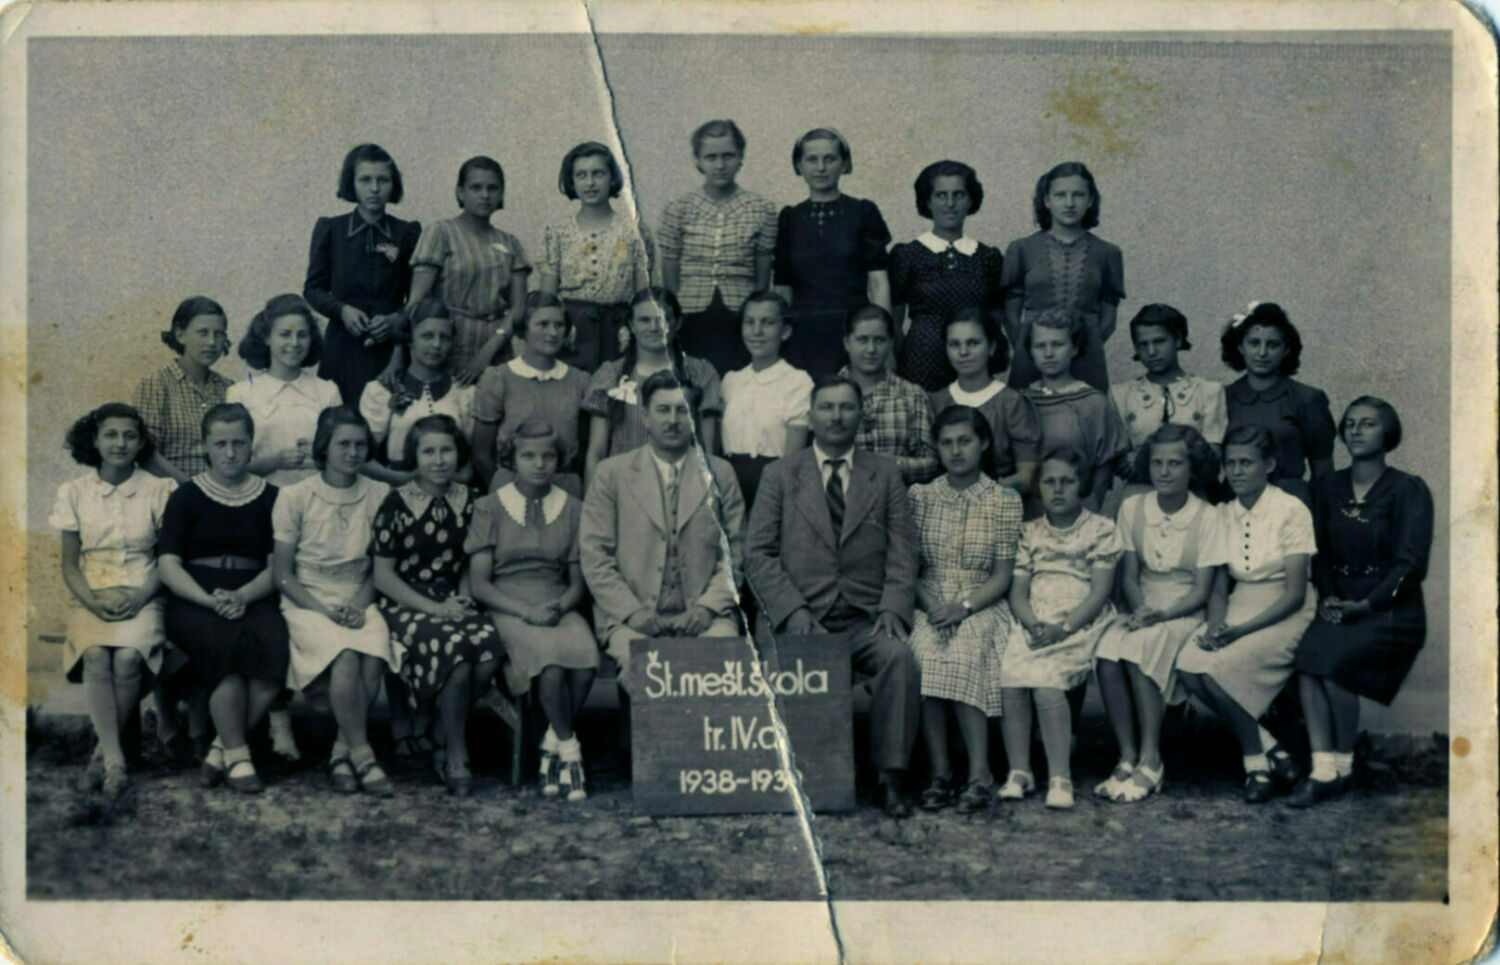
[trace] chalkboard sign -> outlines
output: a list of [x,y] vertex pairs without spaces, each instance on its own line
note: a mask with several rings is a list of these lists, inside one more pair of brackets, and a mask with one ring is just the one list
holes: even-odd
[[759,641],[754,649],[746,638],[641,639],[631,643],[632,791],[636,810],[646,814],[675,815],[794,811],[796,778],[779,752],[773,702],[787,730],[792,765],[814,810],[848,810],[855,807],[849,641],[846,635],[820,635]]

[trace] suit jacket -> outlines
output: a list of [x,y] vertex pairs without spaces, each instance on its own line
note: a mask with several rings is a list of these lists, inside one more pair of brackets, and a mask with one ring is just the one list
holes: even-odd
[[[661,483],[649,444],[600,462],[584,500],[580,525],[580,564],[593,600],[596,634],[603,641],[641,607],[656,608],[660,597],[668,545]],[[726,615],[737,606],[745,506],[731,465],[721,458],[708,457],[718,493],[710,491],[699,452],[688,452],[681,475],[677,516],[677,549],[683,592],[689,606],[702,605],[717,615]]]
[[900,468],[894,458],[853,449],[842,533],[834,534],[826,493],[813,448],[807,447],[766,467],[752,508],[745,548],[747,577],[773,627],[779,629],[795,610],[805,605],[821,621],[841,592],[847,602],[874,615],[889,609],[911,625],[918,565],[918,544]]

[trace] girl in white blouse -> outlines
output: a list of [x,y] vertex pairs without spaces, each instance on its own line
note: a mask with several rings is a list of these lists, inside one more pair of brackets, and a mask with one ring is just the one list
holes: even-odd
[[790,307],[786,299],[774,291],[762,290],[748,295],[741,309],[741,338],[751,357],[751,365],[725,374],[722,384],[725,407],[722,433],[724,454],[733,467],[748,509],[766,464],[807,446],[809,435],[807,419],[813,382],[807,373],[791,365],[782,356],[782,344],[794,334],[787,317]]
[[1226,433],[1223,460],[1226,477],[1236,499],[1217,508],[1217,522],[1199,554],[1198,565],[1220,565],[1207,606],[1207,621],[1180,653],[1177,669],[1184,687],[1224,719],[1241,745],[1246,776],[1245,801],[1263,804],[1279,786],[1289,790],[1299,775],[1292,758],[1258,722],[1293,673],[1295,647],[1315,615],[1316,597],[1309,584],[1309,564],[1317,549],[1311,515],[1304,502],[1268,482],[1275,468],[1275,440],[1266,430],[1255,426],[1237,426]]

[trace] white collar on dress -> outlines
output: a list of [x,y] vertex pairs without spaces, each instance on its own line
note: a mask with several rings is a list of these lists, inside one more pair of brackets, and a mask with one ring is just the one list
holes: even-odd
[[253,391],[257,389],[266,396],[272,397],[288,390],[296,392],[310,399],[315,399],[314,387],[320,380],[305,368],[300,370],[297,378],[290,380],[281,379],[270,374],[269,370],[252,370],[247,375],[247,381]]
[[941,254],[951,247],[966,256],[973,256],[978,249],[978,241],[966,235],[950,243],[929,231],[919,236],[916,240],[935,254]]
[[545,371],[537,369],[528,364],[522,357],[518,356],[507,363],[509,369],[518,376],[543,382],[558,380],[565,378],[569,370],[568,364],[558,359],[552,368]]
[[1152,528],[1185,530],[1192,524],[1203,504],[1202,500],[1192,493],[1188,493],[1187,502],[1176,513],[1168,514],[1161,510],[1156,492],[1144,493],[1144,508],[1146,524]]
[[1238,521],[1243,521],[1249,518],[1259,519],[1273,511],[1275,504],[1279,502],[1283,493],[1274,483],[1268,482],[1262,494],[1253,507],[1246,509],[1236,495],[1228,504],[1234,517]]
[[749,364],[738,372],[747,380],[753,384],[758,385],[770,384],[780,380],[793,368],[784,358],[779,357],[777,361],[763,370],[757,371]]
[[[511,482],[499,489],[496,494],[499,503],[509,517],[519,525],[525,526],[527,497],[521,493],[515,483]],[[548,526],[559,517],[567,503],[567,492],[554,484],[541,500],[544,523]]]
[[956,380],[948,386],[949,392],[955,404],[973,407],[979,407],[1000,393],[1006,387],[1004,382],[996,378],[983,388],[975,392],[964,391]]
[[356,475],[353,485],[343,488],[337,488],[327,483],[319,472],[310,478],[309,484],[314,495],[326,502],[337,505],[345,505],[357,503],[373,495],[377,495],[383,500],[385,484],[361,475]]
[[126,498],[135,496],[142,489],[143,477],[147,474],[137,466],[132,468],[132,474],[118,484],[111,484],[101,476],[96,468],[90,477],[93,484],[100,492],[101,497],[107,498],[116,495]]
[[[415,517],[420,517],[427,509],[433,498],[420,485],[418,481],[414,479],[402,485],[398,491],[402,498]],[[461,514],[470,497],[470,491],[467,485],[453,480],[444,496],[446,501],[455,514]]]
[[192,482],[207,496],[214,501],[232,508],[246,505],[257,499],[266,488],[268,482],[262,477],[248,473],[245,480],[237,489],[230,489],[213,478],[210,472],[206,471],[192,477]]

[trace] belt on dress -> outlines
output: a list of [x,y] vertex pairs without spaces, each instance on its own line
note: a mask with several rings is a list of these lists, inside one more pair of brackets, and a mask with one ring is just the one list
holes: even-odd
[[263,569],[266,565],[264,560],[231,554],[221,554],[215,556],[199,557],[188,560],[187,565],[200,567],[233,570],[240,570]]

